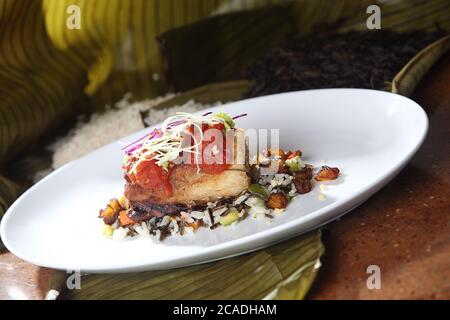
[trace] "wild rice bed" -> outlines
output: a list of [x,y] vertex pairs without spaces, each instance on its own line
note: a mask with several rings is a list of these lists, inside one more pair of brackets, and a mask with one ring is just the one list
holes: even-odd
[[[121,227],[118,219],[111,227],[109,233],[112,232],[113,239],[117,240],[121,240],[128,236],[154,236],[156,240],[161,241],[168,235],[185,234],[193,234],[198,228],[203,227],[214,229],[221,225],[227,226],[235,224],[249,216],[253,219],[258,220],[264,220],[269,224],[274,217],[274,214],[282,213],[285,209],[271,209],[266,207],[264,198],[257,194],[246,191],[239,196],[233,199],[225,199],[221,201],[210,202],[205,206],[198,207],[188,211],[181,211],[180,214],[172,215],[166,215],[160,218],[154,217],[149,220],[133,225]],[[292,197],[298,194],[293,181],[294,177],[290,174],[278,174],[264,176],[258,180],[259,184],[264,187],[271,193],[275,193],[282,192]]]

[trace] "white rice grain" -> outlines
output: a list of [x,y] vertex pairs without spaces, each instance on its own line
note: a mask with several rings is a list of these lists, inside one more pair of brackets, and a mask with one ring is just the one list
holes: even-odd
[[120,228],[115,229],[113,233],[112,238],[115,240],[121,240],[125,239],[128,234],[128,229],[126,228],[118,227]]
[[166,226],[170,221],[170,217],[169,215],[165,215],[161,221],[160,224],[161,228],[162,227]]
[[158,229],[157,228],[155,235],[155,237],[157,241],[161,241],[161,231]]
[[186,226],[185,225],[184,230],[185,234],[188,235],[193,235],[194,233],[194,229],[192,227]]
[[149,235],[149,230],[146,223],[145,222],[141,222],[141,224],[136,226],[134,228],[137,233],[142,236],[148,237],[150,234]]
[[212,226],[213,225],[213,221],[211,221],[211,219],[208,209],[204,211],[203,223],[204,223],[209,226]]
[[203,211],[192,211],[190,214],[191,217],[198,220],[203,218],[205,214]]
[[240,196],[233,202],[233,206],[234,204],[235,206],[240,204],[248,198],[250,196],[247,194],[245,194]]

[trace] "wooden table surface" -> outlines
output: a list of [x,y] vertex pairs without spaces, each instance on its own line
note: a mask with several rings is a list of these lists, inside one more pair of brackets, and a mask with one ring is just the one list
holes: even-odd
[[[408,166],[390,183],[360,207],[325,228],[323,238],[326,248],[326,254],[322,260],[323,266],[307,298],[316,299],[450,299],[450,86],[450,52],[429,72],[417,89],[413,98],[425,108],[430,120],[430,127],[428,136],[424,144]],[[34,266],[17,258],[10,253],[6,252],[0,254],[0,299],[42,299],[48,287],[51,270]],[[366,283],[368,277],[367,268],[370,264],[380,266],[381,276],[381,289],[368,289]]]

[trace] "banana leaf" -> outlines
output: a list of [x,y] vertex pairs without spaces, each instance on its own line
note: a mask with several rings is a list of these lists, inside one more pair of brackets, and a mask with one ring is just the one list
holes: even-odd
[[[162,109],[184,104],[191,100],[199,103],[210,104],[217,102],[228,102],[238,100],[241,98],[243,93],[251,86],[251,82],[244,80],[239,81],[233,81],[221,82],[202,86],[198,88],[187,91],[183,93],[167,99],[153,107],[156,109]],[[143,111],[143,119],[147,116],[148,111]]]
[[[21,189],[17,184],[10,180],[2,176],[0,176],[0,213],[5,212],[8,207],[16,198],[20,193]],[[0,237],[0,251],[4,249],[4,246]],[[1,213],[0,216],[1,218]]]
[[[138,100],[162,95],[167,92],[167,85],[162,71],[163,65],[156,38],[160,34],[169,30],[194,23],[213,15],[219,16],[231,12],[237,12],[268,5],[266,1],[243,0],[239,1],[227,0],[99,0],[92,1],[73,0],[42,0],[42,10],[48,35],[55,47],[71,57],[77,67],[85,71],[88,81],[83,90],[92,99],[94,107],[101,108],[107,103],[114,103],[129,91]],[[71,29],[66,27],[69,16],[66,11],[70,4],[79,7],[80,19],[80,29]],[[283,2],[286,0],[277,0],[273,2]],[[182,47],[183,53],[187,49]]]
[[449,35],[433,43],[425,48],[414,57],[395,77],[392,82],[392,92],[407,96],[411,95],[417,85],[429,69],[450,49],[450,35]]
[[173,29],[166,32],[158,39],[164,61],[166,79],[171,90],[176,92],[188,90],[209,83],[239,79],[244,79],[243,70],[260,54],[272,46],[295,34],[295,20],[287,6],[275,6],[256,10],[230,13],[203,20],[187,26]]
[[[70,290],[53,287],[53,290],[61,290],[60,299],[193,299],[302,299],[308,291],[317,273],[320,263],[320,258],[324,251],[319,230],[257,252],[219,261],[177,269],[124,274],[93,274],[81,276],[81,289]],[[64,272],[58,271],[53,276],[64,284]]]

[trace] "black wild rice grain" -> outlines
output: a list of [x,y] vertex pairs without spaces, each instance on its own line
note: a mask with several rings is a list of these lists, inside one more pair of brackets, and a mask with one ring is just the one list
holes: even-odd
[[445,35],[445,32],[426,33],[418,31],[403,33],[382,30],[361,32],[353,31],[338,34],[334,33],[322,33],[296,38],[283,46],[276,48],[253,63],[247,70],[247,77],[256,83],[243,97],[252,97],[276,93],[299,90],[342,87],[351,88],[366,88],[384,90],[389,88],[389,84],[392,79],[411,58],[429,44]]

